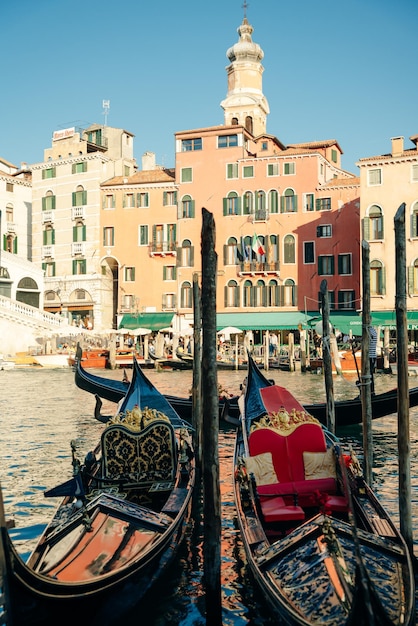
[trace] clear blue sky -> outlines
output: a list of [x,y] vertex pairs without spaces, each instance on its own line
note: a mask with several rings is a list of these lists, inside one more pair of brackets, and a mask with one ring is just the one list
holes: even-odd
[[[0,156],[17,165],[42,161],[44,148],[50,147],[53,130],[91,123],[104,123],[102,100],[110,100],[107,125],[127,129],[135,135],[134,152],[139,165],[144,151],[155,151],[157,163],[174,167],[174,132],[183,130],[222,124],[224,115],[220,105],[227,93],[226,50],[238,40],[237,29],[243,18],[243,0],[164,0],[149,2],[145,0],[22,0],[16,3],[3,1],[0,11],[0,34],[2,46],[2,84],[0,100]],[[253,39],[264,51],[263,91],[271,107],[266,130],[285,144],[336,138],[343,150],[342,167],[357,174],[356,160],[391,151],[390,137],[404,135],[406,147],[412,147],[408,137],[418,133],[418,0],[248,0],[247,18],[254,28]]]

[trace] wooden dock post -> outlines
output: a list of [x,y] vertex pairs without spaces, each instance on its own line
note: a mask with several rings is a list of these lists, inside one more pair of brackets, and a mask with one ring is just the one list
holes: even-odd
[[323,344],[322,349],[326,395],[326,423],[328,430],[335,434],[336,429],[335,424],[335,409],[333,385],[332,370],[332,362],[330,346],[330,338],[329,305],[329,300],[326,280],[322,280],[320,287],[322,315],[323,335],[322,342]]
[[405,223],[405,203],[402,203],[396,212],[394,220],[395,234],[395,244],[396,288],[395,303],[397,334],[397,372],[398,394],[398,446],[399,468],[399,497],[400,529],[413,557],[413,547],[411,489],[409,398],[408,367],[408,344],[406,298],[406,246]]
[[221,531],[221,508],[218,446],[219,426],[219,405],[217,375],[216,295],[217,256],[215,250],[215,226],[212,214],[202,207],[202,228],[201,241],[202,263],[202,324],[203,330],[202,353],[202,395],[203,417],[203,500],[204,522],[204,575],[206,594],[206,623],[211,626],[222,626],[221,578],[220,557]]
[[[198,280],[198,276],[195,272],[193,275],[193,303],[194,319],[193,340],[194,344],[193,349],[193,373],[192,396],[192,424],[194,428],[193,437],[193,443],[196,459],[196,480],[195,484],[201,486],[202,464],[202,447],[201,443],[202,437],[202,413],[201,390],[201,295]],[[199,502],[199,496],[194,499]]]
[[370,312],[370,274],[369,245],[367,241],[362,240],[362,275],[363,291],[362,320],[362,353],[361,376],[361,384],[360,391],[362,407],[363,440],[364,462],[364,471],[366,482],[372,486],[373,449],[372,426],[371,374],[369,354],[371,317]]

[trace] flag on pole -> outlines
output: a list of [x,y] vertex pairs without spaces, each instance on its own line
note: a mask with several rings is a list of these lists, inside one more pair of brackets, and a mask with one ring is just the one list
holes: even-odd
[[245,244],[244,238],[241,235],[241,252],[243,259],[244,262],[250,260],[250,254],[248,248]]
[[264,247],[259,238],[256,234],[254,234],[252,242],[252,249],[255,254],[261,255],[265,255],[265,251]]

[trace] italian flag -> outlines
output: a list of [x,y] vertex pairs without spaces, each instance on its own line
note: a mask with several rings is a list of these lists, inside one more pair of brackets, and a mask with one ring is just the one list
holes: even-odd
[[265,255],[265,250],[260,240],[256,234],[254,234],[252,242],[252,250],[253,250],[255,254],[261,255]]

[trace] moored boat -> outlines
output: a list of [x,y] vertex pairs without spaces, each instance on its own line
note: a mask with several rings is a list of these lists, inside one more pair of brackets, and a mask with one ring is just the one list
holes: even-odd
[[74,476],[68,481],[46,492],[46,496],[63,498],[53,518],[44,531],[27,562],[22,561],[9,536],[2,501],[0,508],[3,600],[5,604],[6,623],[47,626],[59,623],[64,616],[76,616],[79,624],[120,624],[121,616],[140,601],[174,556],[181,542],[190,519],[192,494],[194,483],[194,462],[188,427],[134,362],[132,382],[118,412],[104,429],[98,446],[80,462],[72,443]]
[[357,459],[351,451],[344,455],[338,441],[284,388],[273,385],[266,386],[262,375],[250,358],[242,420],[237,435],[234,457],[234,491],[239,526],[249,567],[272,612],[286,623],[301,626],[383,625],[410,626],[415,622],[415,587],[412,560],[403,538],[363,477]]
[[95,368],[102,369],[107,367],[109,362],[109,350],[101,348],[86,349],[82,350],[78,345],[75,354],[69,355],[68,362],[70,366],[75,367],[78,361],[82,362],[84,368]]

